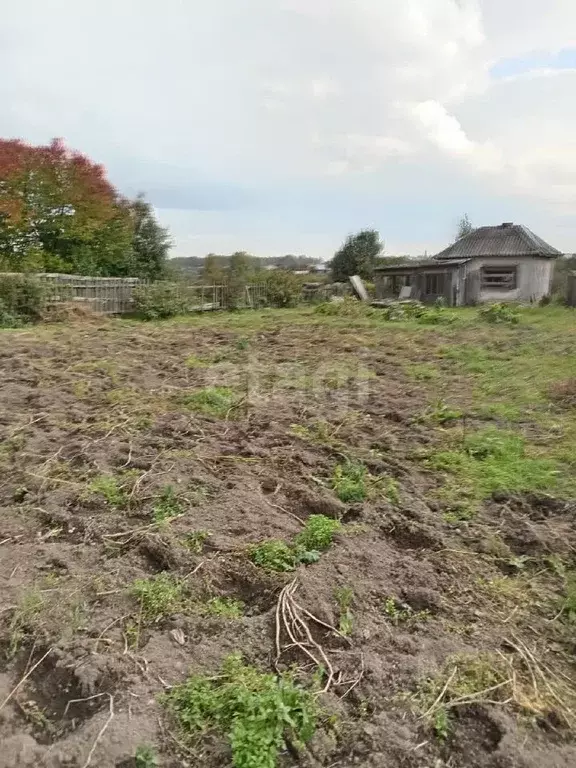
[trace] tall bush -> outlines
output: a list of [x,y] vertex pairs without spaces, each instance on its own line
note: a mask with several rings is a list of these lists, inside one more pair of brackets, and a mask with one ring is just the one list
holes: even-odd
[[297,305],[300,299],[302,290],[302,282],[300,278],[292,272],[284,270],[276,270],[264,273],[265,276],[261,279],[266,288],[267,300],[270,305],[274,307],[293,307]]
[[136,313],[146,320],[162,319],[184,314],[188,311],[188,301],[182,294],[181,288],[177,283],[157,282],[152,284],[139,286],[134,289],[132,296]]
[[45,286],[32,277],[21,274],[14,275],[0,275],[0,324],[5,327],[40,321],[46,305],[47,292]]

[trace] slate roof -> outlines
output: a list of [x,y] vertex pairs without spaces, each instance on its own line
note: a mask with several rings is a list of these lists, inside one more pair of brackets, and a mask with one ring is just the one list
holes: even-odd
[[[439,268],[444,265],[442,261],[435,257],[426,259],[418,260],[415,259],[391,265],[380,266],[375,268],[373,272],[389,272],[413,270],[422,270]],[[459,259],[455,258],[449,260],[448,266],[453,267],[468,262],[470,259]]]
[[561,256],[561,252],[551,246],[525,226],[509,223],[505,223],[497,226],[486,226],[476,229],[433,257],[438,260],[466,259],[475,257],[504,256],[516,257],[525,256],[535,256],[553,258]]

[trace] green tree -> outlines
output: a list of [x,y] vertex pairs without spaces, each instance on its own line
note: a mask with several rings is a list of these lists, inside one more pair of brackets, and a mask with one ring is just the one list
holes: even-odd
[[459,220],[457,228],[457,233],[456,240],[459,240],[464,237],[474,232],[474,228],[466,212]]
[[158,223],[151,204],[147,202],[141,193],[130,205],[133,225],[132,254],[132,276],[150,279],[158,279],[164,275],[167,257],[172,244],[168,231]]
[[202,280],[205,284],[212,285],[217,285],[225,283],[225,276],[224,265],[225,257],[219,256],[215,254],[208,254],[204,260],[204,263],[202,269]]
[[346,281],[350,276],[358,275],[365,279],[372,279],[374,267],[383,247],[379,237],[379,233],[375,230],[364,230],[354,235],[350,235],[330,263],[333,279],[337,281]]
[[132,223],[128,204],[107,180],[104,169],[79,153],[68,150],[59,139],[45,146],[32,146],[16,140],[0,140],[0,261],[2,268],[17,271],[53,271],[100,275],[126,274],[132,255]]
[[228,303],[231,308],[237,307],[242,304],[244,297],[245,286],[249,283],[254,274],[255,270],[254,258],[245,252],[236,252],[230,256],[227,274],[228,298]]

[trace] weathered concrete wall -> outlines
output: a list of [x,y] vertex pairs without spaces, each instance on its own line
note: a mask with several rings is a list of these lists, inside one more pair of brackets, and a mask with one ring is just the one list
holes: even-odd
[[475,259],[467,265],[467,274],[477,272],[480,281],[480,271],[483,266],[517,266],[517,287],[513,290],[492,289],[488,290],[480,288],[479,297],[479,302],[496,301],[537,301],[550,293],[553,267],[554,260],[549,258],[527,257],[488,257]]

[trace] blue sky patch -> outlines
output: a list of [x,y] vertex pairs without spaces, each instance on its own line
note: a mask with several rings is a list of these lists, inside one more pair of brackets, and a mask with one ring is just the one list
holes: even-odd
[[557,52],[553,53],[541,51],[536,51],[525,56],[519,57],[501,59],[492,66],[490,70],[491,75],[497,79],[525,74],[533,70],[546,69],[564,70],[565,69],[576,69],[576,48],[567,48]]

